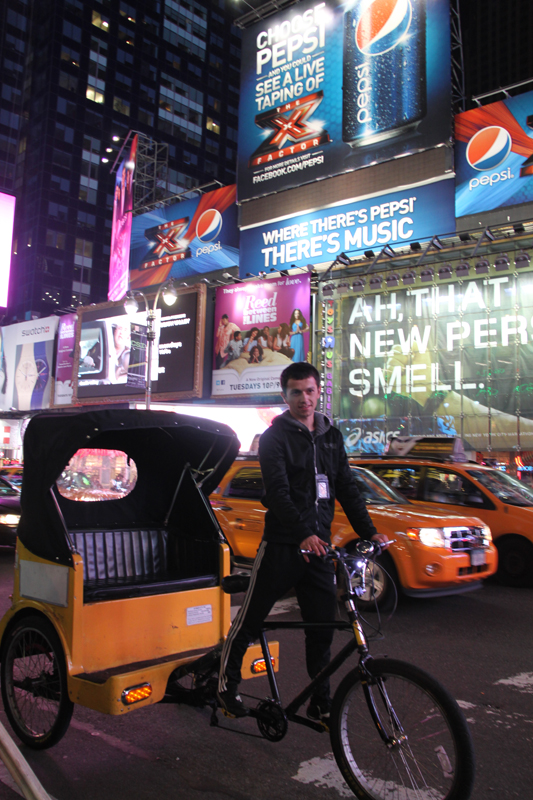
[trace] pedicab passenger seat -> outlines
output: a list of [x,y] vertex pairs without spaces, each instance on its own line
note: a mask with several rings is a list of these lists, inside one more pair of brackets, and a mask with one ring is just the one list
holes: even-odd
[[84,603],[152,595],[212,587],[219,583],[217,548],[195,539],[172,538],[173,545],[169,546],[169,532],[163,529],[130,529],[126,530],[91,531],[77,530],[69,532],[76,551],[83,557],[84,591]]

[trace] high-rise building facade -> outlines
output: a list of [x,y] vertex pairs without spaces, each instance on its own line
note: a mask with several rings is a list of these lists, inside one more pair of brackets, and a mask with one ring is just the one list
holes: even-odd
[[114,174],[110,171],[129,132],[134,130],[168,146],[168,194],[175,194],[216,181],[224,185],[235,182],[236,144],[240,70],[240,31],[232,25],[232,9],[220,0],[5,0],[0,16],[0,52],[2,79],[0,106],[0,190],[17,194],[17,210],[8,319],[42,316],[70,306],[106,300],[107,294]]

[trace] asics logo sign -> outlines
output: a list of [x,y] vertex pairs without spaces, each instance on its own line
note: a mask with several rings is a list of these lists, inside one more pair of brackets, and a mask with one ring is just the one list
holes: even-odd
[[412,11],[411,0],[367,0],[363,0],[363,9],[355,25],[355,42],[360,52],[367,56],[376,56],[387,52],[397,46],[400,42],[404,41],[410,27],[412,18]]
[[[466,158],[470,167],[481,172],[489,172],[502,164],[511,152],[512,138],[507,130],[499,126],[489,126],[479,131],[469,140],[466,151]],[[497,183],[514,178],[510,168],[484,175],[478,178],[472,178],[469,183],[469,190],[471,191],[479,186],[492,186]]]

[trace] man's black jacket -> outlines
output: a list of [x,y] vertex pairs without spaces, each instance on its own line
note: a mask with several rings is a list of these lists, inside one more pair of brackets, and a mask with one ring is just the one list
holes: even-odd
[[[335,513],[335,499],[339,500],[351,525],[361,538],[369,539],[377,532],[370,518],[365,503],[360,495],[348,463],[341,432],[332,426],[328,419],[321,414],[315,413],[315,432],[311,432],[287,411],[274,419],[271,427],[261,435],[259,446],[259,458],[265,489],[263,504],[267,509],[263,539],[271,542],[299,544],[310,535],[317,535],[326,542],[330,543],[330,527]],[[330,499],[316,501],[316,473],[328,475]]]

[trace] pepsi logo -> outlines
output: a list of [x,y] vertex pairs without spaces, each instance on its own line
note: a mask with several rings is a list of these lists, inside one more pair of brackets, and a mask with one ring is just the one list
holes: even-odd
[[197,223],[196,230],[197,238],[202,242],[209,242],[218,237],[222,229],[223,221],[221,213],[216,209],[211,208],[202,213]]
[[491,170],[499,166],[508,157],[512,144],[512,138],[507,130],[499,126],[490,126],[480,130],[469,140],[466,151],[466,157],[469,165],[473,168],[479,171]]
[[406,35],[410,27],[412,16],[411,0],[372,0],[366,3],[356,25],[355,34],[355,39],[358,49],[365,55],[380,55],[394,48]]

